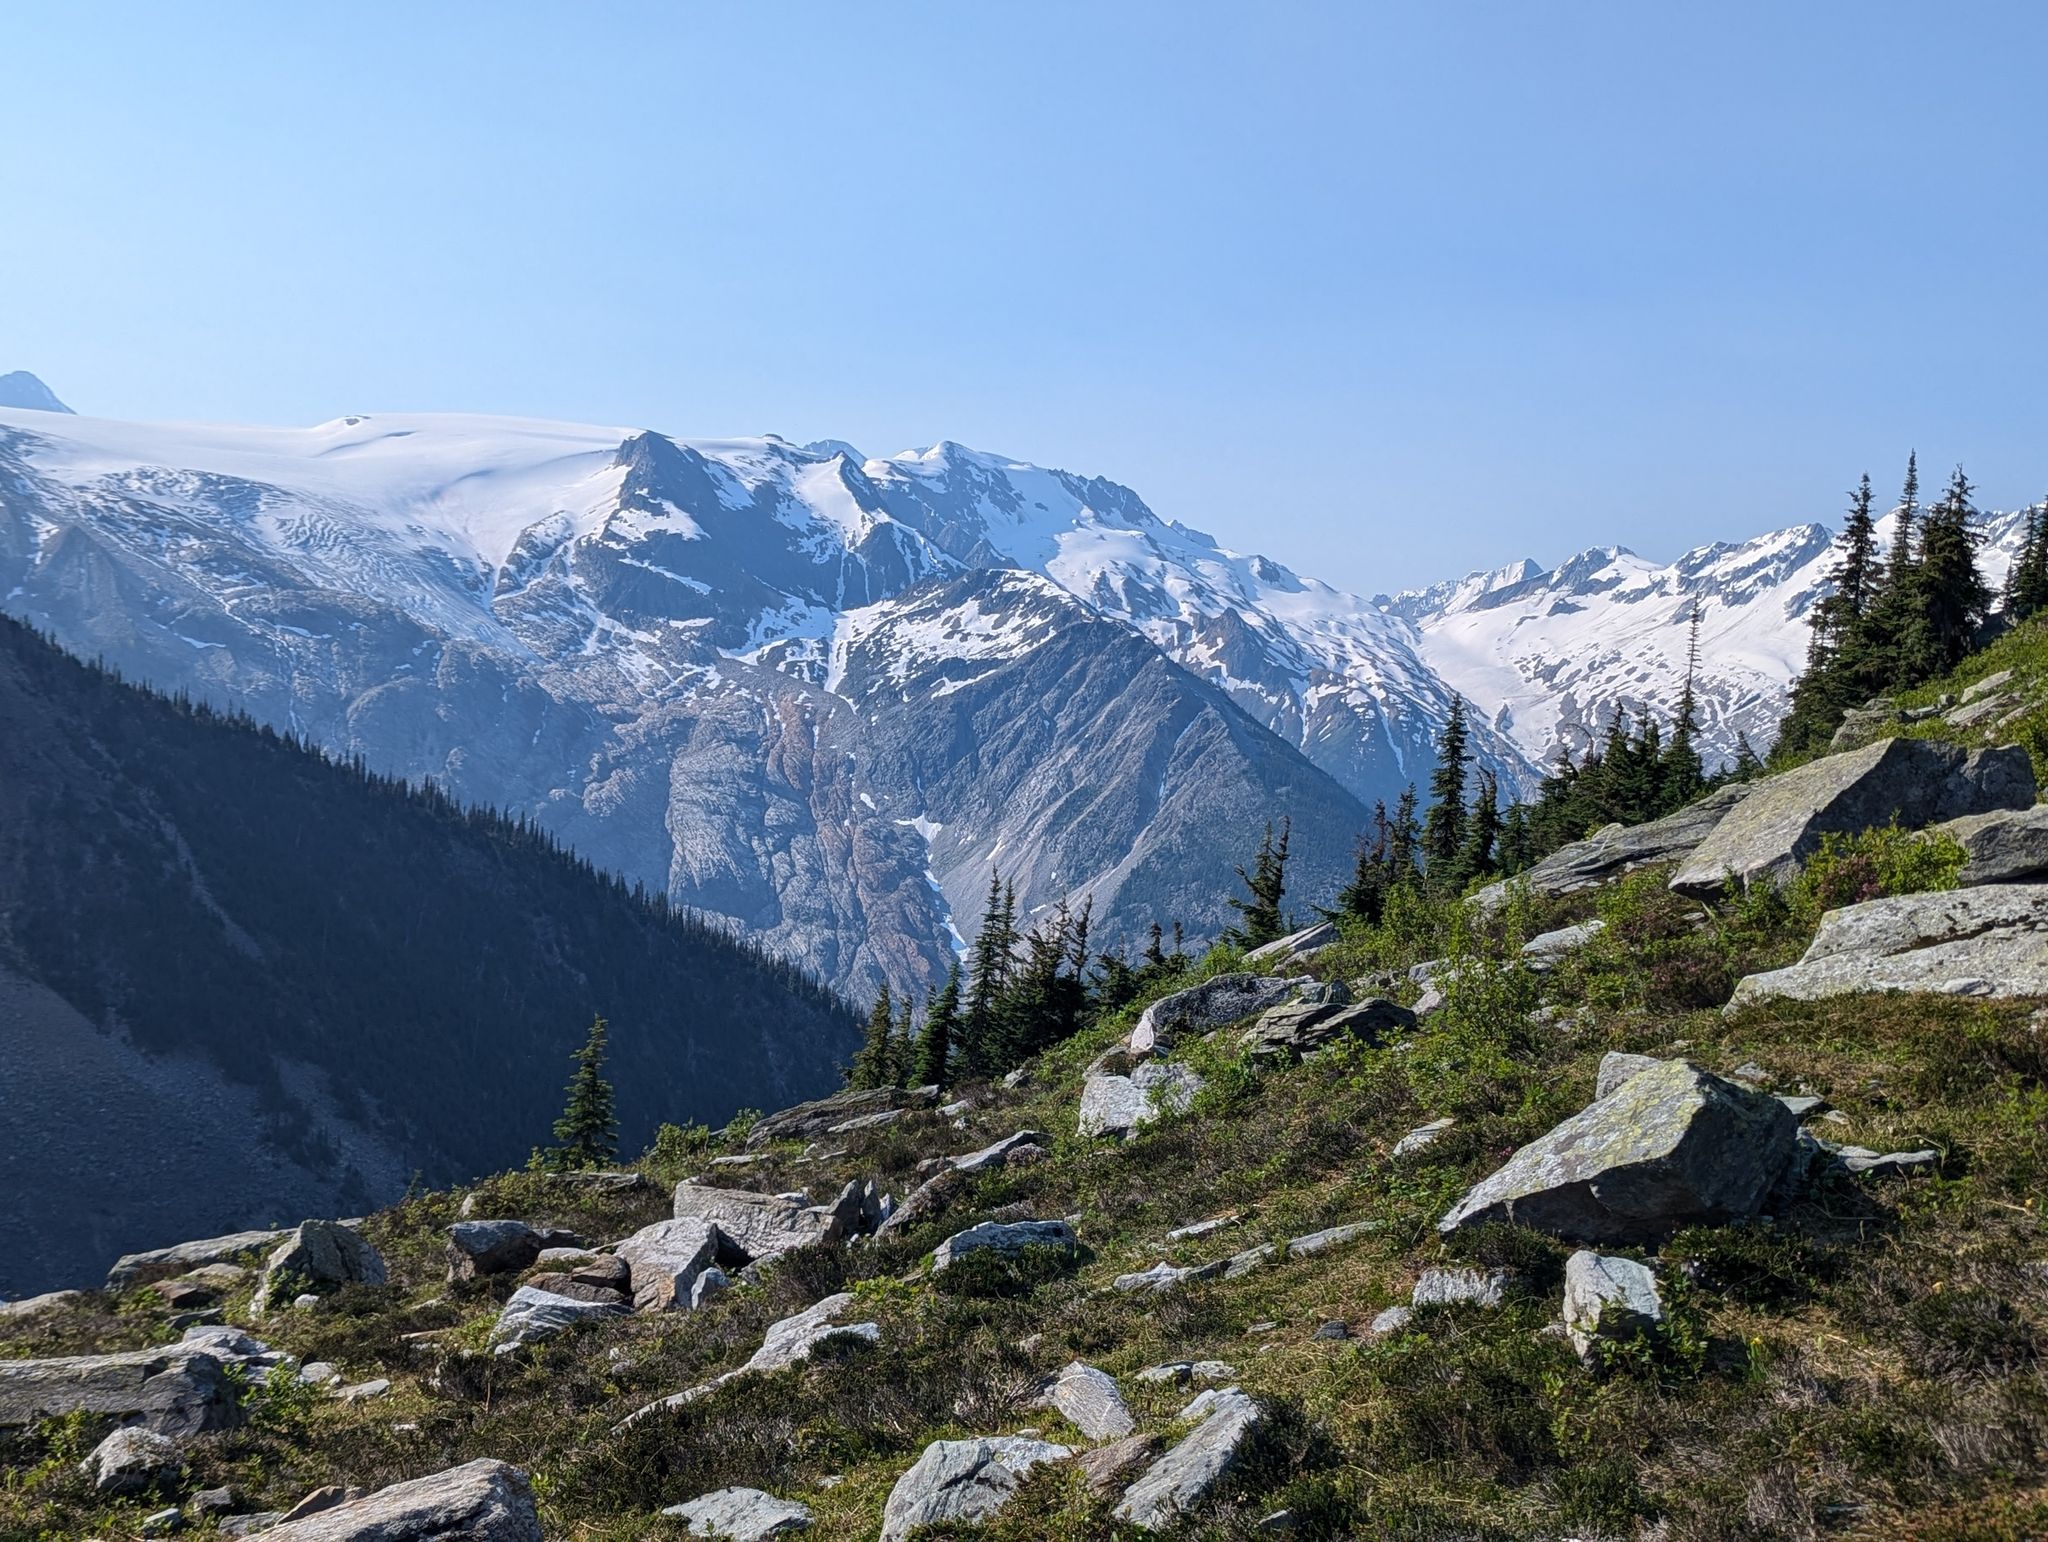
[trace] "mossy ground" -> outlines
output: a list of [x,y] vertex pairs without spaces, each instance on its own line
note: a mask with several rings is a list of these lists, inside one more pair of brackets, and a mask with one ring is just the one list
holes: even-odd
[[[990,1174],[940,1222],[897,1241],[790,1255],[762,1287],[734,1290],[700,1313],[607,1323],[507,1360],[475,1353],[511,1282],[448,1287],[439,1240],[464,1195],[426,1194],[367,1222],[393,1281],[268,1318],[260,1331],[280,1348],[394,1382],[391,1397],[355,1405],[267,1396],[249,1427],[196,1443],[189,1487],[233,1483],[252,1508],[282,1507],[323,1482],[382,1484],[488,1454],[531,1471],[550,1537],[619,1540],[682,1534],[657,1509],[736,1482],[804,1499],[823,1538],[873,1537],[888,1488],[931,1439],[1027,1429],[1081,1443],[1054,1414],[1026,1406],[1038,1377],[1077,1357],[1116,1374],[1144,1428],[1165,1434],[1191,1391],[1138,1382],[1132,1373],[1163,1360],[1223,1359],[1273,1413],[1256,1450],[1182,1536],[1237,1538],[1284,1506],[1307,1537],[1998,1538],[2048,1535],[2048,1256],[2038,1199],[2048,1175],[2048,1036],[2031,1005],[1890,997],[1773,1005],[1728,1018],[1717,1009],[1735,975],[1797,954],[1802,921],[1763,904],[1706,911],[1641,880],[1504,923],[1518,933],[1599,910],[1610,922],[1601,940],[1547,979],[1483,969],[1409,1042],[1335,1050],[1288,1069],[1261,1070],[1231,1055],[1227,1036],[1188,1048],[1211,1082],[1193,1108],[1115,1146],[1073,1135],[1082,1068],[1128,1025],[1120,1019],[1044,1056],[1015,1091],[979,1087],[964,1129],[929,1112],[837,1141],[847,1154],[816,1162],[787,1146],[750,1168],[707,1167],[732,1141],[691,1152],[689,1170],[722,1182],[829,1197],[847,1177],[877,1175],[901,1196],[923,1157],[970,1150],[1025,1126],[1047,1133],[1048,1159]],[[1684,1055],[1721,1072],[1756,1061],[1780,1091],[1818,1092],[1846,1117],[1827,1136],[1882,1149],[1934,1147],[1938,1175],[1840,1181],[1779,1221],[1681,1232],[1661,1250],[1673,1327],[1661,1342],[1593,1373],[1552,1333],[1566,1246],[1506,1228],[1440,1241],[1433,1223],[1466,1186],[1591,1097],[1597,1060],[1608,1049]],[[72,1419],[0,1439],[0,1537],[123,1536],[157,1501],[97,1502],[73,1465],[101,1432]],[[989,1214],[1073,1215],[1090,1255],[1077,1269],[957,1292],[909,1276],[938,1239]],[[825,1353],[799,1371],[739,1380],[687,1408],[612,1433],[626,1412],[742,1362],[769,1323],[836,1289],[853,1289],[882,1343]],[[670,1165],[647,1193],[596,1200],[537,1174],[484,1183],[476,1213],[516,1215],[610,1240],[665,1214]],[[1316,1339],[1326,1320],[1363,1327],[1433,1262],[1512,1264],[1521,1282],[1504,1309],[1420,1311],[1415,1331],[1382,1341]],[[68,1353],[173,1339],[147,1291],[0,1328],[0,1355]],[[1112,1293],[1112,1277],[1165,1259],[1189,1264],[1356,1219],[1378,1228],[1350,1246],[1152,1298]],[[1041,1468],[986,1537],[1112,1537],[1111,1500],[1089,1496],[1072,1466]],[[1437,912],[1340,944],[1318,967],[1344,979],[1449,945],[1499,954],[1511,938],[1453,938]],[[1457,1123],[1423,1153],[1391,1159],[1401,1134],[1445,1114]],[[1198,1241],[1166,1243],[1169,1228],[1231,1212],[1237,1223]]]

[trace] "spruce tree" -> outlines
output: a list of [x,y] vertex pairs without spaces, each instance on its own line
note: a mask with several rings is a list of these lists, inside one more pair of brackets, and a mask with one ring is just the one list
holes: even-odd
[[1282,903],[1286,889],[1285,875],[1292,820],[1283,816],[1276,839],[1274,827],[1269,820],[1250,873],[1241,864],[1235,870],[1248,891],[1249,898],[1230,897],[1230,904],[1240,913],[1241,921],[1224,932],[1224,939],[1246,952],[1286,935]]
[[[1695,743],[1698,731],[1696,686],[1702,606],[1696,598],[1691,608],[1686,672],[1672,733],[1659,768],[1660,814],[1673,812],[1692,802],[1705,789],[1704,769]],[[1866,476],[1863,488],[1867,496],[1868,480]]]
[[1003,993],[1008,980],[1014,945],[1014,897],[1006,901],[1005,887],[999,873],[992,873],[989,895],[972,950],[967,1002],[960,1026],[957,1056],[959,1075],[981,1078],[995,1073],[999,1058]]
[[1454,695],[1446,725],[1438,746],[1437,767],[1430,780],[1430,802],[1424,821],[1421,852],[1432,883],[1441,883],[1447,888],[1455,887],[1455,870],[1466,834],[1466,775],[1470,757],[1465,709],[1462,697]]
[[889,1048],[889,1085],[900,1087],[921,1085],[911,1079],[917,1060],[917,1031],[912,1001],[906,996],[901,1002]]
[[1389,890],[1412,886],[1416,880],[1421,838],[1417,818],[1418,797],[1415,784],[1409,783],[1398,799],[1389,839]]
[[[1832,602],[1833,644],[1839,652],[1857,628],[1876,587],[1872,485],[1867,472],[1862,475],[1837,542],[1838,558],[1829,575],[1834,587]],[[1911,473],[1917,491],[1917,472]]]
[[1392,825],[1383,800],[1375,803],[1372,830],[1358,839],[1352,880],[1337,894],[1335,908],[1320,911],[1328,920],[1352,918],[1376,925],[1383,914],[1386,896],[1390,885],[1390,851],[1392,839]]
[[608,1025],[604,1016],[595,1016],[582,1049],[575,1053],[576,1069],[568,1086],[564,1112],[554,1125],[554,1165],[571,1170],[602,1167],[616,1160],[618,1130],[613,1090],[602,1074],[607,1045]]
[[1497,779],[1493,772],[1482,769],[1479,774],[1479,792],[1473,803],[1458,863],[1459,878],[1467,883],[1475,877],[1491,877],[1498,870],[1498,846],[1502,828]]
[[2003,607],[2009,620],[2016,622],[2030,618],[2048,606],[2048,499],[2044,499],[2041,504],[2026,511],[2021,549],[2009,573],[2003,597]]
[[927,999],[924,1024],[918,1038],[912,1077],[915,1085],[949,1086],[952,1080],[950,1061],[959,1018],[962,992],[962,972],[957,959],[950,968],[945,983]]
[[848,1071],[847,1084],[854,1089],[871,1089],[892,1085],[895,1018],[891,990],[885,982],[880,989],[868,1018],[863,1043]]
[[1991,598],[1976,561],[1977,535],[1971,485],[1959,464],[1943,497],[1923,523],[1919,579],[1921,625],[1914,634],[1919,650],[1905,661],[1913,684],[1952,670],[1973,647]]

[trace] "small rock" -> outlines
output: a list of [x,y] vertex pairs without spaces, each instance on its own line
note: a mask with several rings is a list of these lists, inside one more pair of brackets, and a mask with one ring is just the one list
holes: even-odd
[[1279,1251],[1274,1244],[1261,1244],[1239,1252],[1226,1261],[1222,1277],[1228,1280],[1239,1278],[1262,1266]]
[[699,1309],[713,1296],[731,1288],[732,1281],[723,1269],[713,1266],[702,1272],[692,1284],[688,1303],[692,1310]]
[[92,1480],[97,1494],[109,1497],[134,1495],[175,1485],[184,1465],[178,1444],[167,1437],[142,1427],[126,1427],[115,1430],[99,1443],[79,1467]]
[[634,1309],[645,1312],[687,1309],[694,1281],[715,1262],[722,1237],[719,1227],[700,1218],[659,1221],[619,1243],[614,1252],[629,1264]]
[[557,1295],[526,1285],[517,1289],[507,1301],[490,1335],[494,1353],[506,1354],[530,1344],[546,1340],[583,1323],[627,1316],[630,1310],[623,1302],[593,1302]]
[[1033,1130],[1021,1130],[977,1151],[944,1159],[955,1169],[964,1173],[974,1173],[1003,1167],[1018,1149],[1025,1146],[1043,1146],[1046,1137],[1040,1132]]
[[1187,1267],[1177,1266],[1161,1261],[1148,1270],[1120,1275],[1113,1280],[1112,1288],[1118,1292],[1159,1294],[1177,1289],[1183,1285],[1216,1277],[1224,1271],[1226,1264],[1221,1261],[1207,1265]]
[[1136,1435],[1081,1453],[1075,1461],[1091,1493],[1102,1495],[1121,1487],[1126,1478],[1137,1469],[1150,1464],[1163,1448],[1163,1442],[1156,1436]]
[[1836,1149],[1836,1158],[1852,1173],[1868,1173],[1881,1175],[1931,1169],[1938,1165],[1940,1155],[1932,1149],[1881,1154],[1864,1148],[1851,1146]]
[[308,1285],[332,1289],[349,1283],[384,1284],[388,1276],[381,1256],[351,1228],[333,1221],[307,1220],[289,1234],[268,1259],[250,1307],[252,1315],[260,1315],[266,1306],[275,1304],[289,1290],[297,1307],[302,1294],[316,1294],[306,1289]]
[[387,1395],[392,1387],[388,1378],[376,1378],[337,1389],[335,1396],[342,1401],[351,1404],[370,1400]]
[[1289,1241],[1285,1244],[1284,1252],[1287,1257],[1303,1257],[1346,1244],[1379,1229],[1379,1222],[1363,1221],[1324,1229]]
[[1368,1327],[1369,1337],[1378,1338],[1404,1331],[1410,1326],[1413,1318],[1412,1308],[1394,1304],[1376,1315]]
[[1563,1312],[1564,1326],[1582,1359],[1592,1359],[1599,1343],[1625,1343],[1650,1332],[1663,1322],[1664,1312],[1653,1272],[1638,1261],[1581,1250],[1572,1255],[1566,1266]]
[[1348,1340],[1351,1336],[1349,1325],[1340,1320],[1330,1320],[1322,1323],[1316,1330],[1313,1337],[1318,1340]]
[[1263,1416],[1258,1404],[1235,1388],[1220,1392],[1205,1393],[1183,1415],[1202,1418],[1197,1428],[1153,1463],[1128,1490],[1115,1512],[1117,1518],[1145,1530],[1157,1530],[1200,1503],[1234,1466]]
[[1640,1073],[1666,1063],[1656,1057],[1610,1050],[1602,1058],[1596,1076],[1596,1099],[1604,1099]]
[[1040,1463],[1064,1459],[1072,1453],[1068,1447],[1017,1437],[991,1437],[959,1441],[937,1441],[928,1446],[915,1464],[898,1479],[885,1504],[879,1542],[899,1542],[918,1528],[960,1522],[977,1523],[997,1515],[1026,1475]]
[[190,1504],[193,1512],[200,1517],[224,1515],[233,1511],[239,1502],[236,1492],[232,1487],[223,1486],[196,1491],[191,1497]]
[[1418,1127],[1405,1134],[1392,1148],[1391,1156],[1395,1158],[1403,1157],[1425,1149],[1456,1123],[1453,1117],[1444,1117]]
[[1135,1424],[1114,1379],[1102,1371],[1075,1360],[1051,1379],[1032,1406],[1053,1408],[1091,1440],[1097,1441],[1130,1435]]
[[1027,1247],[1049,1247],[1072,1253],[1078,1252],[1079,1244],[1071,1226],[1063,1220],[1027,1220],[1008,1223],[986,1222],[949,1237],[933,1252],[933,1273],[942,1272],[970,1252],[993,1249],[1008,1257],[1016,1257]]
[[1508,1271],[1458,1268],[1432,1268],[1424,1271],[1413,1288],[1411,1306],[1466,1304],[1496,1309],[1503,1303],[1506,1287],[1512,1277]]
[[1284,1001],[1296,988],[1317,983],[1306,976],[1282,979],[1250,973],[1221,974],[1190,988],[1161,998],[1145,1008],[1128,1041],[1131,1052],[1138,1055],[1166,1054],[1180,1037],[1221,1028]]
[[1237,1223],[1239,1219],[1238,1213],[1233,1213],[1182,1226],[1166,1233],[1166,1241],[1176,1241],[1197,1239]]
[[1541,934],[1527,941],[1520,950],[1522,958],[1533,968],[1547,968],[1568,953],[1584,946],[1605,930],[1605,921],[1595,919]]
[[144,1537],[152,1537],[169,1535],[183,1530],[185,1525],[184,1515],[177,1507],[171,1507],[153,1513],[143,1518],[139,1525],[139,1534]]
[[662,1510],[661,1514],[688,1522],[689,1536],[727,1539],[731,1542],[749,1542],[808,1529],[815,1520],[812,1511],[803,1504],[778,1498],[757,1489],[732,1486]]

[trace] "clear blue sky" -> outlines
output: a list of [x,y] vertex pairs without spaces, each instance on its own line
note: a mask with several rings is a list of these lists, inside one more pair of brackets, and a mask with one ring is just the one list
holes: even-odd
[[0,46],[0,365],[34,370],[83,412],[311,423],[348,411],[461,408],[647,425],[678,433],[845,437],[878,454],[943,437],[1130,482],[1160,511],[1366,592],[1615,540],[1655,555],[1835,512],[1859,470],[1891,492],[1909,445],[1937,478],[1960,458],[1999,506],[2048,488],[2048,5],[1871,5],[972,3],[163,5],[19,7]]

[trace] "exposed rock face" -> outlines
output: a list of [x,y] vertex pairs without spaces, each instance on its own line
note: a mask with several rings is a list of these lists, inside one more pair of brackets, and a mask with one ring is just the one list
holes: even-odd
[[975,1152],[948,1158],[948,1162],[955,1171],[971,1174],[1004,1166],[1014,1152],[1025,1146],[1043,1146],[1045,1138],[1041,1132],[1033,1130],[1021,1130]]
[[661,1514],[687,1522],[688,1535],[738,1542],[751,1542],[808,1529],[814,1520],[812,1510],[800,1503],[778,1498],[757,1489],[732,1486],[662,1510]]
[[450,1281],[472,1279],[482,1275],[517,1272],[530,1266],[539,1256],[544,1244],[540,1232],[521,1220],[463,1220],[450,1226],[447,1248]]
[[267,1307],[305,1292],[319,1294],[349,1283],[384,1284],[387,1277],[384,1263],[378,1252],[350,1228],[333,1221],[309,1220],[295,1228],[269,1257],[252,1302],[252,1313],[260,1314]]
[[1743,884],[1788,882],[1829,832],[1853,833],[1897,821],[1906,828],[2004,809],[2027,809],[2035,800],[2034,777],[2026,751],[2015,747],[1970,751],[1933,740],[1889,739],[1860,750],[1832,755],[1758,782],[1752,794],[1729,812],[1672,876],[1673,889],[1711,898],[1731,877]]
[[1587,890],[1639,869],[1677,861],[1690,855],[1732,809],[1750,795],[1757,783],[1733,783],[1718,789],[1685,808],[1664,818],[1634,826],[1608,825],[1587,838],[1565,845],[1511,881],[1496,882],[1474,893],[1468,902],[1489,913],[1506,903],[1511,882],[1524,884],[1538,897],[1555,897]]
[[1282,964],[1307,957],[1336,940],[1338,930],[1334,924],[1326,921],[1300,930],[1251,950],[1244,957],[1246,963],[1255,965]]
[[1075,1460],[1090,1491],[1098,1495],[1107,1494],[1120,1486],[1133,1473],[1155,1460],[1164,1444],[1157,1436],[1137,1435],[1081,1453]]
[[933,1271],[941,1272],[971,1252],[993,1249],[1007,1257],[1015,1257],[1028,1247],[1046,1247],[1075,1253],[1080,1246],[1072,1229],[1064,1220],[1030,1220],[1010,1223],[986,1222],[947,1238],[933,1253]]
[[[616,1256],[564,1250],[543,1250],[541,1262],[548,1267],[527,1277],[522,1283],[553,1294],[583,1301],[631,1303],[631,1268],[627,1261]],[[549,1252],[568,1253],[566,1257],[549,1258]],[[708,1270],[699,1276],[699,1282],[715,1271]]]
[[659,1311],[687,1309],[694,1280],[715,1262],[719,1249],[720,1235],[717,1227],[702,1219],[678,1219],[652,1224],[617,1245],[615,1255],[626,1260],[631,1272],[634,1308],[639,1311]]
[[1597,918],[1541,934],[1527,941],[1520,950],[1522,956],[1533,968],[1549,967],[1566,954],[1586,945],[1605,929],[1605,922]]
[[885,1505],[880,1542],[900,1542],[920,1527],[986,1520],[999,1512],[1023,1479],[1036,1465],[1069,1457],[1069,1447],[1020,1437],[993,1437],[973,1440],[933,1442],[895,1485]]
[[1255,1054],[1299,1058],[1349,1035],[1373,1044],[1414,1028],[1418,1018],[1413,1011],[1389,1000],[1377,998],[1353,1004],[1325,1003],[1286,1004],[1266,1010],[1252,1027],[1244,1031],[1240,1041]]
[[1934,832],[1956,839],[1968,856],[1959,881],[1965,886],[2014,883],[2048,876],[2048,804],[1967,816],[1934,826]]
[[1085,1077],[1077,1120],[1078,1133],[1085,1137],[1108,1135],[1125,1135],[1155,1115],[1148,1100],[1129,1076],[1097,1073]]
[[918,1094],[895,1088],[850,1090],[796,1105],[768,1115],[757,1122],[747,1135],[746,1144],[750,1150],[775,1141],[813,1139],[852,1119],[914,1105]]
[[1637,1074],[1665,1063],[1656,1057],[1617,1051],[1610,1051],[1603,1055],[1596,1074],[1596,1098],[1605,1098]]
[[121,1257],[107,1273],[107,1289],[117,1291],[186,1273],[200,1266],[229,1261],[276,1245],[290,1233],[282,1230],[258,1230],[187,1242]]
[[1248,973],[1222,974],[1188,989],[1162,998],[1145,1008],[1129,1039],[1133,1054],[1166,1054],[1180,1037],[1222,1027],[1282,1002],[1298,987],[1315,983],[1307,977],[1277,978]]
[[1777,1100],[1674,1061],[1639,1072],[1610,1094],[1515,1153],[1506,1165],[1470,1190],[1438,1224],[1443,1233],[1493,1220],[1510,1221],[1572,1240],[1647,1241],[1684,1224],[1717,1222],[1757,1213],[1792,1151],[1798,1122]]
[[1057,1411],[1091,1440],[1099,1441],[1129,1435],[1136,1426],[1113,1377],[1098,1369],[1075,1360],[1062,1369],[1044,1390],[1036,1404]]
[[525,1474],[503,1462],[485,1459],[393,1486],[280,1525],[261,1534],[278,1542],[454,1542],[542,1542],[542,1532]]
[[518,1288],[507,1301],[490,1336],[495,1351],[501,1354],[544,1340],[586,1322],[630,1315],[631,1308],[615,1297],[606,1301],[556,1294],[529,1283]]
[[750,1259],[758,1259],[837,1237],[841,1230],[836,1218],[824,1211],[769,1194],[683,1183],[674,1190],[674,1216],[679,1219],[697,1219],[711,1224]]
[[183,1466],[178,1444],[165,1436],[143,1427],[123,1427],[106,1436],[81,1465],[81,1470],[92,1479],[97,1493],[112,1496],[137,1494],[174,1484]]
[[222,1361],[212,1354],[181,1345],[106,1355],[30,1360],[0,1359],[0,1427],[27,1424],[44,1417],[82,1412],[130,1420],[158,1434],[178,1438],[233,1426],[241,1419],[234,1387],[225,1375]]
[[1118,1519],[1147,1530],[1158,1530],[1171,1523],[1174,1517],[1200,1503],[1236,1463],[1263,1417],[1257,1403],[1236,1389],[1205,1393],[1183,1415],[1200,1414],[1202,1421],[1197,1428],[1162,1456],[1129,1489],[1114,1513]]
[[1779,997],[1812,1000],[1849,992],[1900,991],[1999,997],[2048,995],[2048,884],[2004,885],[1876,899],[1827,913],[1801,962],[1785,968],[1747,977],[1737,984],[1731,1007]]
[[1641,1262],[1580,1249],[1567,1261],[1562,1314],[1569,1337],[1582,1358],[1592,1358],[1600,1342],[1624,1343],[1653,1330],[1663,1322],[1663,1308],[1653,1272]]

